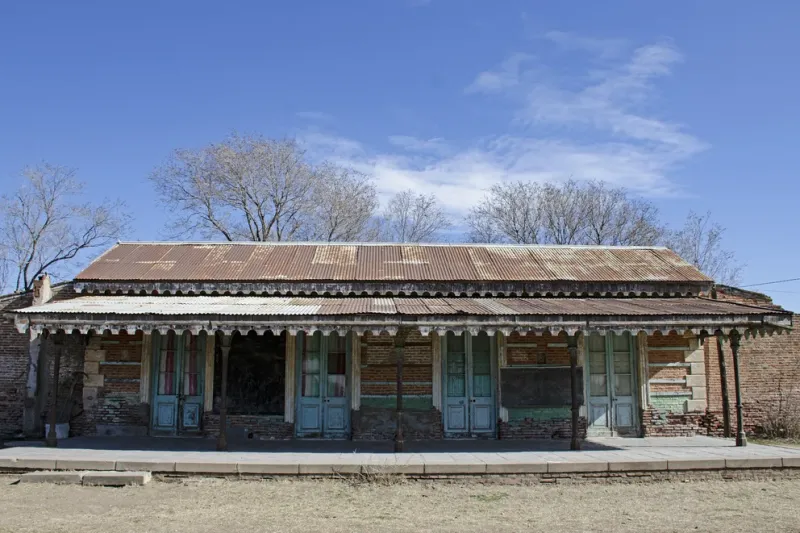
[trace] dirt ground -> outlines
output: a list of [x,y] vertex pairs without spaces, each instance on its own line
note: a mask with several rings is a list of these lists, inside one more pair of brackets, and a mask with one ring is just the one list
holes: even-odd
[[646,531],[651,532],[694,531],[800,531],[800,480],[764,482],[755,481],[582,485],[486,485],[475,482],[466,483],[405,481],[382,484],[327,480],[231,481],[212,479],[159,482],[136,488],[96,488],[72,486],[13,484],[16,478],[0,476],[0,532],[163,532],[270,531],[293,532],[323,531],[330,533],[349,531],[379,532],[414,531],[493,532],[508,531]]

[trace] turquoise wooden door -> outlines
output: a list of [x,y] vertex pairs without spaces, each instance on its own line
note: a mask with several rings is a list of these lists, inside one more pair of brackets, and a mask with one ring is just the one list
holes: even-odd
[[153,358],[155,371],[154,376],[152,415],[152,429],[158,433],[194,432],[201,430],[204,396],[205,336],[193,336],[187,331],[180,337],[170,330],[167,334],[154,334],[153,343],[154,349]]
[[443,339],[443,369],[444,417],[445,433],[450,436],[475,436],[493,434],[496,426],[496,416],[494,376],[494,351],[491,338],[484,334],[473,336],[466,333],[457,336],[450,332]]
[[349,377],[350,346],[348,336],[340,336],[334,332],[325,338],[319,331],[312,335],[298,335],[298,394],[296,420],[296,435],[304,437],[343,438],[349,434],[350,425]]
[[636,432],[637,425],[635,392],[636,384],[634,368],[635,358],[632,339],[629,333],[618,335],[610,333],[604,337],[599,335],[590,335],[587,340],[588,380],[588,398],[589,432],[594,435],[631,434]]

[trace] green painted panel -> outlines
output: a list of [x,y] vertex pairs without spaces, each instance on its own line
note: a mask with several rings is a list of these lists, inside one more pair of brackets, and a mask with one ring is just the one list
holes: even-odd
[[[365,407],[395,408],[397,404],[396,395],[361,397],[361,405]],[[407,409],[433,409],[432,396],[409,396],[403,395],[403,407]]]
[[685,396],[653,396],[649,399],[652,406],[660,411],[676,413],[685,413],[685,409],[687,397]]
[[527,418],[535,420],[569,419],[571,416],[571,407],[531,407],[529,408],[508,408],[509,421],[519,421]]

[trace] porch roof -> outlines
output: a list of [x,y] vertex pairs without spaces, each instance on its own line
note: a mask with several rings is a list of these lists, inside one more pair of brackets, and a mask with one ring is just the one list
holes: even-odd
[[564,331],[624,330],[702,332],[739,330],[743,332],[755,330],[768,333],[792,327],[792,314],[780,309],[760,307],[698,297],[664,298],[426,298],[338,297],[327,298],[232,296],[84,296],[22,309],[15,311],[17,328],[21,331],[28,329],[129,330],[178,329],[202,330],[311,331],[320,330],[388,331],[392,333],[402,326],[417,326],[422,332],[475,330],[494,331]]

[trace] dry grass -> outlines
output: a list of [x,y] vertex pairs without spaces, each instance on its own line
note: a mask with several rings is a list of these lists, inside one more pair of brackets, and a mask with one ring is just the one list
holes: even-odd
[[0,477],[0,532],[88,532],[111,531],[118,533],[157,531],[203,532],[230,531],[335,532],[354,531],[460,531],[638,531],[800,531],[800,516],[796,505],[800,498],[800,481],[759,482],[755,481],[554,486],[484,485],[477,483],[413,482],[394,479],[356,484],[342,480],[231,481],[203,479],[169,483],[155,482],[145,487],[117,489],[46,485],[12,485],[12,478]]
[[773,446],[784,447],[800,448],[800,438],[753,438],[748,441],[756,444]]

